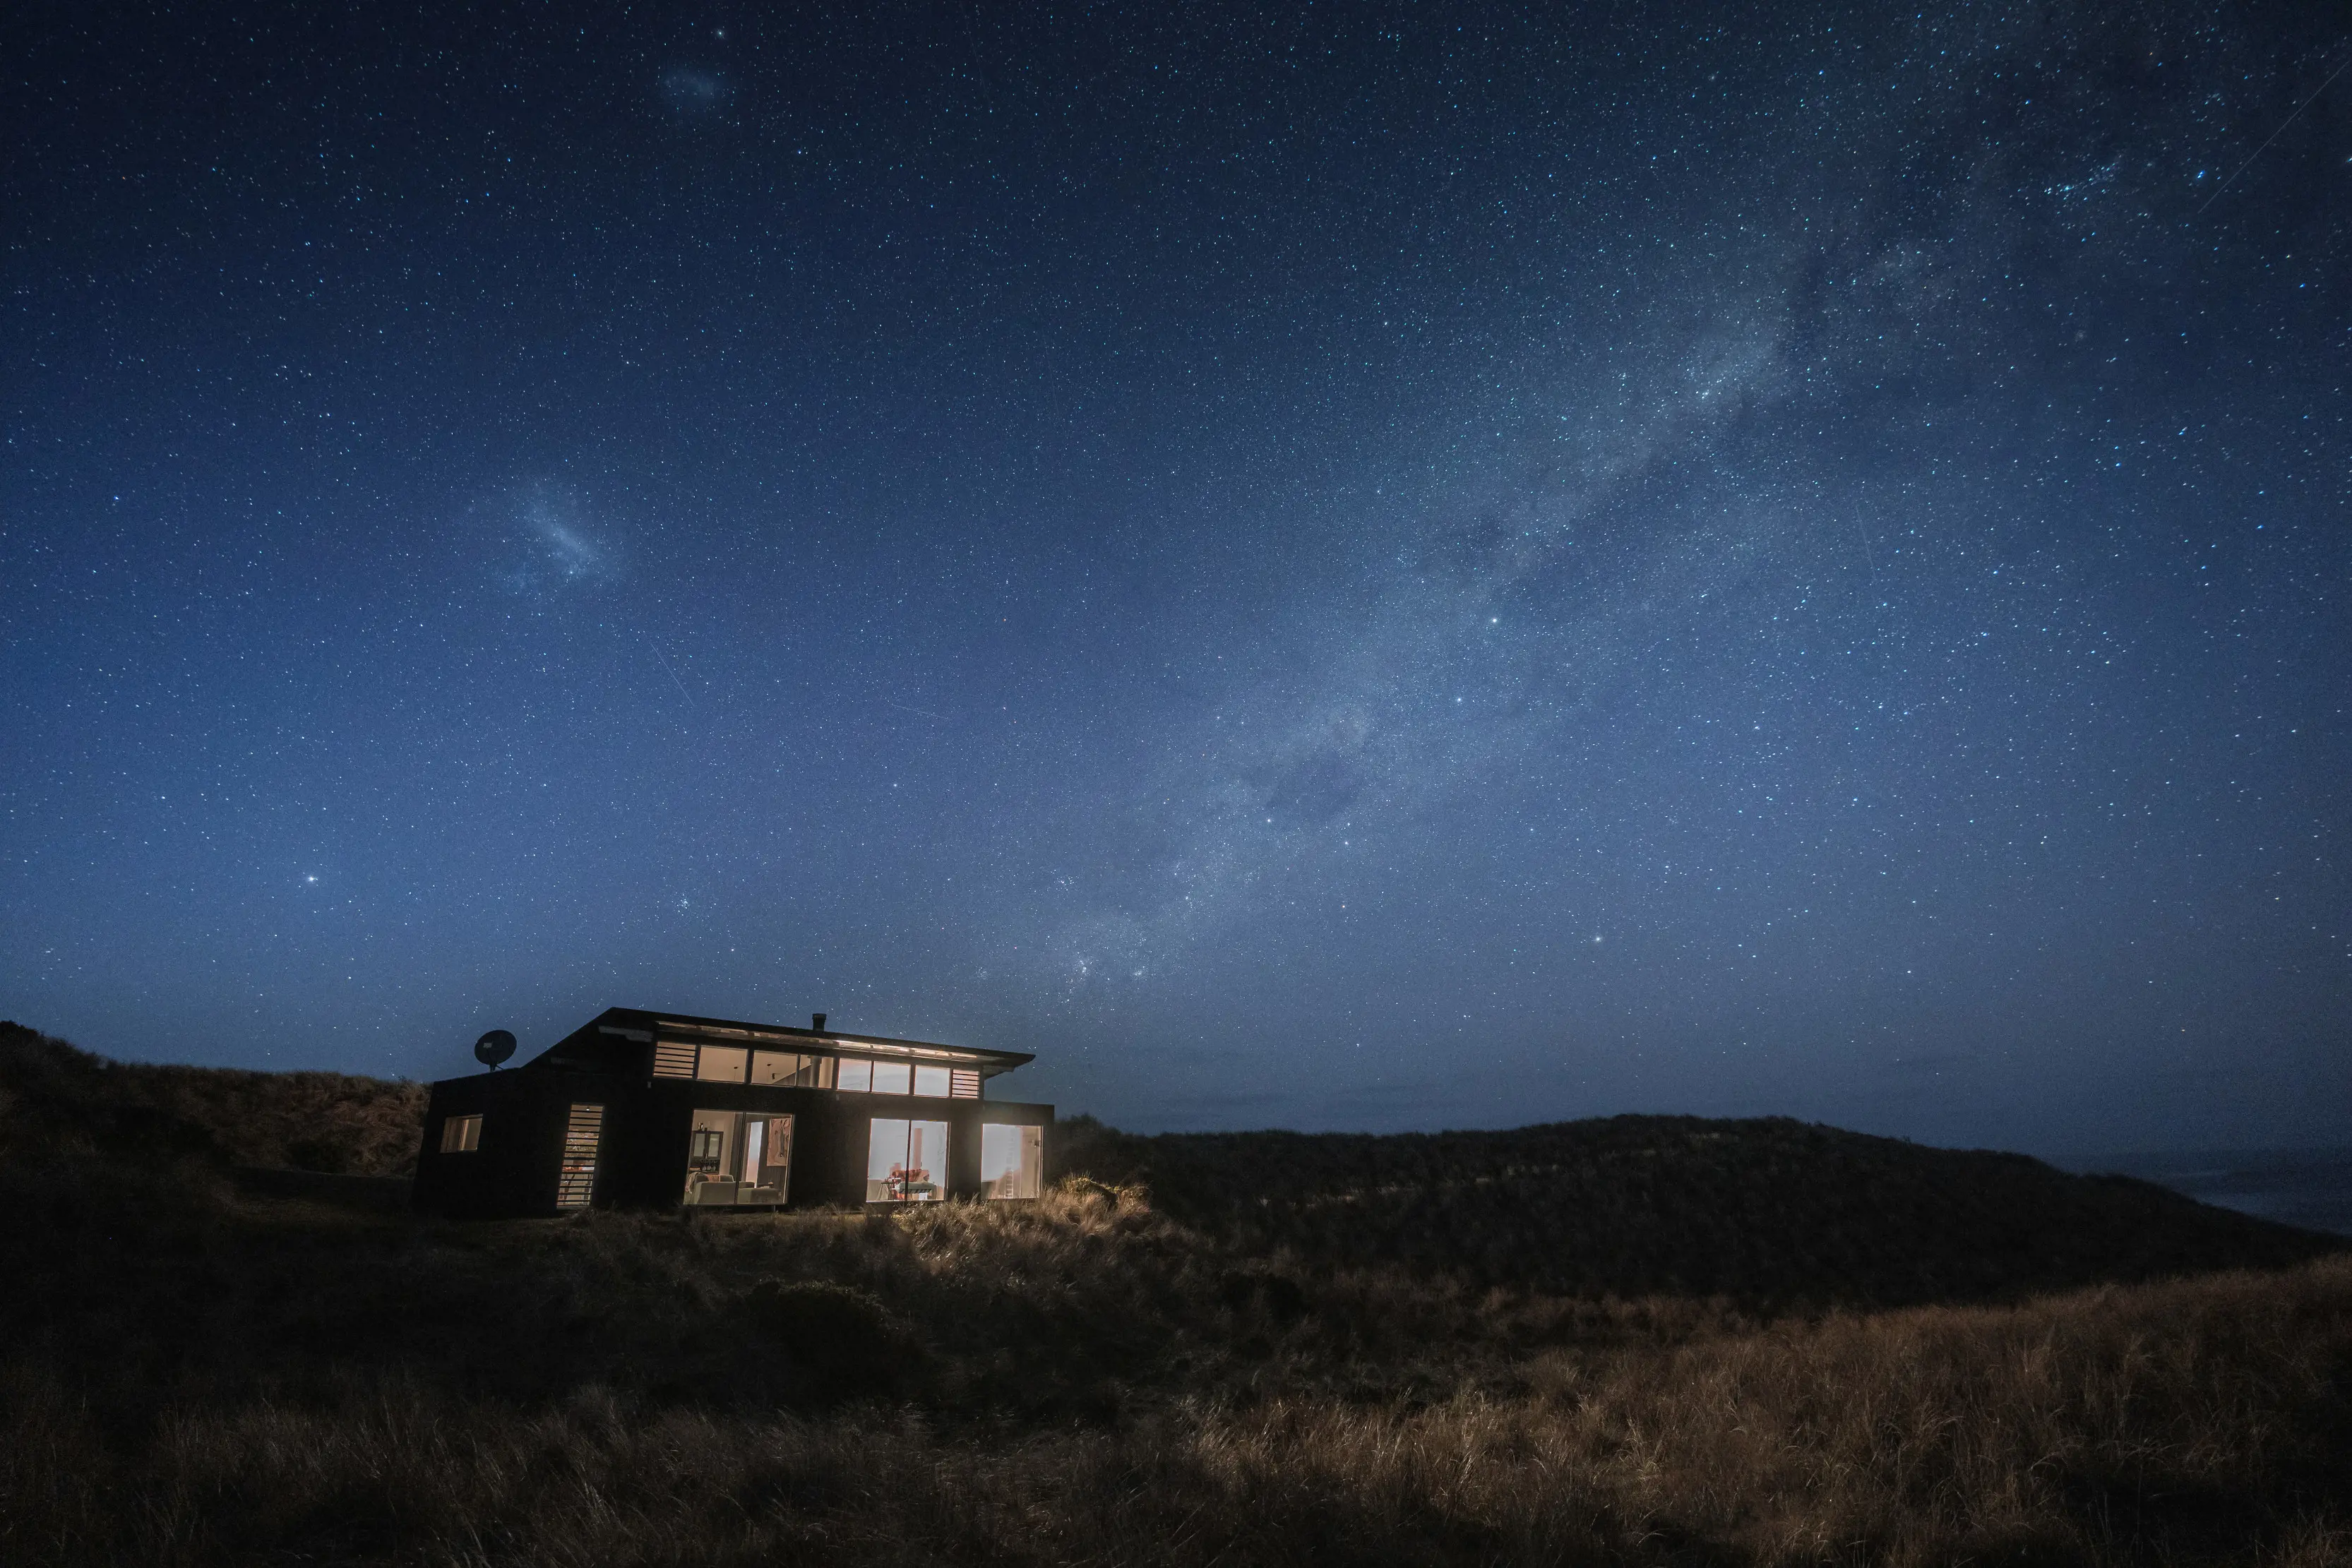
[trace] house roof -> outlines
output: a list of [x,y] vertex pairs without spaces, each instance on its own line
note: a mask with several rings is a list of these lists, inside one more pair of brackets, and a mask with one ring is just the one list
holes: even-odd
[[1034,1053],[1002,1051],[918,1040],[701,1017],[677,1012],[612,1008],[526,1063],[526,1067],[625,1070],[640,1061],[638,1049],[656,1039],[703,1044],[760,1046],[859,1060],[917,1061],[969,1067],[988,1078],[1033,1061]]

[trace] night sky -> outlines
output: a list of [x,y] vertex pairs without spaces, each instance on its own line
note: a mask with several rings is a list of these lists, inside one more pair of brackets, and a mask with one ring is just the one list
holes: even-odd
[[1013,1089],[1135,1128],[1440,1128],[1643,1111],[1790,1114],[1931,1141],[2065,1151],[2344,1143],[2352,1115],[2352,73],[2331,6],[1312,6],[938,5],[865,7],[16,7],[0,26],[6,123],[0,204],[0,1013],[121,1058],[446,1077],[492,1026],[536,1048],[614,1004],[1035,1051]]

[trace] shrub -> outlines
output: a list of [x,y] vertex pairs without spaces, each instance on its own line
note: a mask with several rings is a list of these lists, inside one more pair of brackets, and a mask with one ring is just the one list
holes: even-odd
[[757,1281],[742,1298],[741,1310],[751,1327],[786,1355],[801,1373],[810,1394],[820,1399],[837,1399],[904,1388],[920,1366],[920,1347],[903,1322],[870,1292],[835,1281],[769,1280]]
[[312,1135],[294,1138],[285,1146],[289,1164],[300,1170],[334,1175],[345,1174],[351,1166],[351,1153],[345,1144],[332,1137]]

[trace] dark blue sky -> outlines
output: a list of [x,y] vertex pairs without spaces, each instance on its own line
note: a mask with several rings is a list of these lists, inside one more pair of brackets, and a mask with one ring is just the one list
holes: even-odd
[[1489,1126],[1634,1109],[1789,1113],[1932,1140],[2072,1150],[2340,1142],[2352,1107],[2351,621],[2352,78],[2323,7],[1432,6],[1047,8],[938,4],[865,9],[189,7],[164,16],[29,6],[5,23],[5,469],[0,469],[0,1011],[119,1057],[446,1076],[493,1025],[540,1046],[607,1004],[839,1026],[1039,1052],[1025,1090],[1136,1128]]

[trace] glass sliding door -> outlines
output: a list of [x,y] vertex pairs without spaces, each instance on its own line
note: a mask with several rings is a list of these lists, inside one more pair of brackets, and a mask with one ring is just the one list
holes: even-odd
[[694,1113],[689,1139],[684,1202],[693,1206],[732,1206],[739,1180],[743,1117],[740,1113],[698,1109]]
[[910,1124],[906,1190],[908,1199],[935,1200],[944,1196],[948,1178],[948,1124],[942,1121],[914,1120]]
[[788,1114],[696,1110],[689,1135],[684,1201],[693,1207],[776,1207],[787,1202],[794,1118]]
[[871,1122],[866,1197],[867,1202],[935,1201],[945,1195],[948,1156],[948,1124],[942,1121],[876,1118]]
[[738,1205],[780,1206],[787,1201],[794,1118],[787,1115],[747,1116],[742,1166],[738,1192]]

